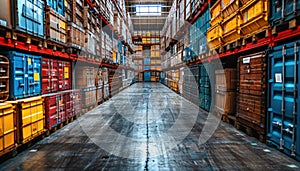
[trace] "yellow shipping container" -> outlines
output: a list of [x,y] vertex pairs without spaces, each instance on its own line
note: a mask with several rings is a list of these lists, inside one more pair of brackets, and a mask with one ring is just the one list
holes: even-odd
[[34,97],[26,99],[23,99],[15,101],[11,101],[7,102],[10,103],[14,105],[16,110],[17,126],[17,140],[18,144],[23,144],[31,140],[44,133],[45,131],[44,127],[45,125],[45,117],[44,112],[43,97],[41,96],[37,96],[39,97]]
[[7,153],[12,150],[17,146],[15,134],[16,130],[15,123],[16,125],[16,118],[13,106],[11,104],[5,103],[0,103],[0,156],[1,156],[6,153]]
[[251,0],[242,7],[240,11],[241,11],[243,19],[242,18],[241,31],[243,34],[243,36],[248,37],[252,36],[252,35],[268,28],[268,11],[269,1],[265,0]]
[[210,8],[211,18],[210,22],[211,26],[213,26],[221,22],[222,22],[221,6],[221,0],[217,0],[219,1],[216,1],[214,5]]
[[212,49],[219,48],[222,44],[222,36],[223,32],[222,28],[220,24],[218,24],[214,26],[209,28],[207,32],[207,39],[210,49]]
[[240,31],[241,17],[239,13],[240,12],[236,12],[225,20],[224,21],[222,24],[223,28],[223,37],[222,35],[223,40],[226,44],[237,40],[241,38]]

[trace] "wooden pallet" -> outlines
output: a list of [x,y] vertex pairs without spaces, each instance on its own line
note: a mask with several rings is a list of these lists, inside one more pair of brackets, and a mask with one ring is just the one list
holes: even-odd
[[18,31],[14,31],[13,33],[12,31],[12,39],[17,41],[22,42],[27,44],[31,44],[37,46],[41,48],[43,47],[45,41],[44,40],[44,39],[33,36],[29,34],[23,33]]
[[235,127],[239,130],[244,132],[248,135],[252,137],[254,137],[258,139],[260,141],[264,143],[266,140],[266,136],[264,130],[264,129],[259,126],[249,122],[241,119],[239,118],[237,118]]
[[244,46],[248,43],[255,42],[257,42],[257,40],[268,37],[268,32],[269,34],[268,28],[264,28],[266,29],[263,29],[255,33],[253,33],[253,34],[242,38],[242,46]]
[[239,40],[236,40],[230,43],[228,43],[222,46],[222,51],[228,51],[238,48],[242,45],[241,40],[242,39],[237,39]]
[[299,25],[300,25],[300,18],[298,17],[296,18],[295,18],[289,21],[281,22],[277,24],[273,24],[274,26],[272,28],[272,35],[276,35],[279,32],[290,29],[294,29],[295,28]]
[[53,51],[66,52],[66,47],[63,45],[54,41],[48,40],[44,42],[43,45],[45,48],[52,49]]

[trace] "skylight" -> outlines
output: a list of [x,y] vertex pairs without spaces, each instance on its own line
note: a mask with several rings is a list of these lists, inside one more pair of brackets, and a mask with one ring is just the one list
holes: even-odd
[[159,16],[161,15],[161,11],[162,5],[160,4],[154,4],[152,5],[135,5],[135,10],[137,11],[135,11],[137,16]]

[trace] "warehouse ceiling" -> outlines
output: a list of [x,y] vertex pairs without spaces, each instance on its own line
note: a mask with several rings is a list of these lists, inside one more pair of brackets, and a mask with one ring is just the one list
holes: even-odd
[[161,31],[172,5],[173,1],[174,0],[125,0],[127,10],[130,14],[133,23],[134,31]]

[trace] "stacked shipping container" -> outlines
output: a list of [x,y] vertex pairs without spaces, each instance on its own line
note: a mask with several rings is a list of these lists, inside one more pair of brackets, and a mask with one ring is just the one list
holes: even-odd
[[[187,0],[184,6],[180,0],[174,2],[170,13],[165,23],[162,33],[162,45],[164,52],[162,64],[167,78],[160,80],[173,89],[170,79],[173,72],[181,72],[180,67],[176,67],[170,60],[174,54],[177,45],[175,40],[178,34],[186,31],[180,26],[181,14],[185,9],[185,18],[193,24],[188,33],[189,37],[184,40],[183,60],[188,64],[189,69],[184,69],[183,86],[182,95],[194,103],[200,100],[200,107],[209,111],[209,104],[215,103],[216,112],[223,115],[224,121],[231,123],[248,134],[255,136],[263,142],[266,138],[268,143],[273,145],[299,160],[299,148],[296,144],[299,140],[298,122],[299,118],[297,98],[298,71],[299,45],[299,12],[300,1],[253,0],[249,1],[241,0],[233,0],[199,1]],[[211,17],[210,22],[206,28],[207,32],[206,36],[209,48],[207,51],[200,46],[204,43],[197,32],[205,22],[207,11]],[[205,70],[203,66],[208,65],[214,66],[213,61],[217,59],[224,63],[225,70]],[[193,75],[199,83],[199,88],[191,89]],[[207,72],[215,72],[216,79],[207,79]],[[205,104],[205,97],[210,97],[215,100]],[[215,95],[208,95],[211,89],[215,89]],[[214,87],[207,82],[217,81]],[[198,90],[200,94],[198,98],[193,96]],[[238,62],[237,69],[231,68]],[[194,74],[189,74],[190,70]],[[229,70],[227,64],[230,64]]]
[[[0,5],[7,10],[0,11],[0,36],[2,49],[0,53],[0,85],[1,93],[0,98],[1,104],[0,125],[0,156],[6,154],[11,151],[16,151],[17,147],[31,141],[41,135],[61,127],[79,116],[82,112],[82,107],[90,109],[93,104],[98,102],[102,102],[104,97],[109,97],[108,76],[107,69],[100,67],[102,58],[112,58],[112,42],[113,30],[107,30],[103,32],[106,21],[113,25],[113,8],[112,1],[102,1],[74,0],[13,0],[11,1],[5,0],[0,2]],[[125,24],[122,31],[126,32],[126,37],[132,37],[128,35],[129,29]],[[101,19],[101,17],[98,11],[102,11],[102,15],[110,14]],[[128,57],[123,64],[132,63]],[[104,7],[106,10],[99,10],[98,7]],[[130,56],[124,49],[124,55]],[[77,58],[85,62],[76,62]],[[77,74],[89,70],[89,74],[83,73]],[[102,34],[105,39],[101,40]],[[103,44],[105,51],[101,48]],[[109,63],[108,67],[113,67]]]

